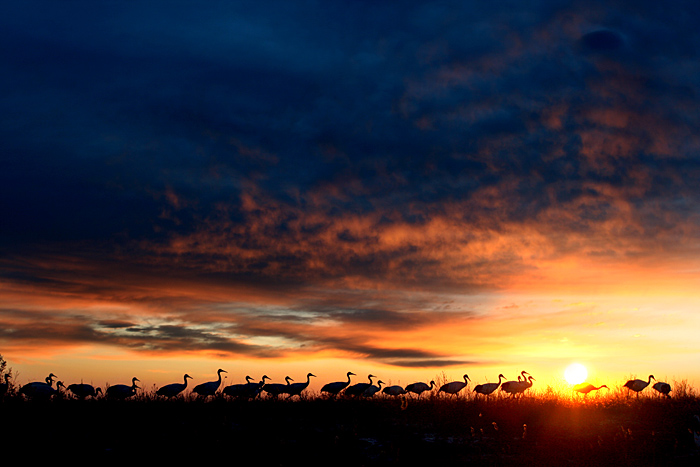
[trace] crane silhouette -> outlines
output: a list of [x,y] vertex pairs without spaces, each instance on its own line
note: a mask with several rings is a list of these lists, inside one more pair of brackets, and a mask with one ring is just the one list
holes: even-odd
[[405,389],[407,392],[411,392],[416,394],[420,397],[423,392],[428,391],[433,389],[436,385],[434,381],[430,381],[430,385],[423,382],[418,382],[407,385]]
[[290,381],[295,381],[291,377],[287,376],[285,378],[286,384],[278,383],[273,383],[264,385],[263,390],[272,397],[276,397],[281,394],[286,392],[286,388],[290,385]]
[[385,394],[392,396],[397,396],[404,395],[406,394],[406,390],[402,387],[398,385],[392,385],[394,386],[390,386],[383,388],[382,393]]
[[221,384],[222,380],[221,373],[228,373],[222,369],[218,369],[217,372],[218,380],[202,383],[196,386],[195,387],[192,392],[198,394],[199,396],[206,397],[214,395],[219,388]]
[[52,387],[53,383],[52,377],[56,375],[51,374],[46,378],[45,383],[37,382],[29,383],[20,388],[20,393],[29,398],[35,400],[45,400],[55,395],[59,394],[59,388],[65,387],[62,381],[58,381],[55,388]]
[[461,390],[467,386],[470,380],[467,374],[464,374],[463,377],[464,381],[456,381],[444,384],[445,385],[441,386],[438,392],[443,392],[447,394],[454,395],[458,394]]
[[368,375],[369,383],[357,383],[353,385],[348,387],[345,391],[345,395],[350,396],[358,396],[362,395],[367,388],[372,385],[372,378],[377,377],[371,374]]
[[96,398],[98,394],[102,394],[102,389],[99,387],[96,388],[89,384],[83,383],[76,384],[69,385],[66,389],[72,393],[81,400],[90,397]]
[[383,389],[382,390],[382,394],[386,394],[387,396],[391,396],[395,397],[402,396],[407,393],[406,392],[406,391],[402,386],[396,385],[392,386],[388,386]]
[[501,383],[501,379],[506,379],[504,375],[499,374],[499,378],[498,383],[486,383],[478,385],[474,388],[474,392],[487,396],[491,394],[498,389]]
[[527,377],[525,376],[530,374],[525,371],[521,371],[521,376],[518,376],[518,380],[516,381],[507,381],[501,384],[500,390],[509,394],[514,394],[514,392],[513,391],[518,384],[522,383],[522,379],[526,378]]
[[511,387],[511,395],[514,396],[519,395],[517,394],[523,395],[526,390],[533,386],[533,380],[535,380],[533,376],[529,376],[521,382],[519,382]]
[[330,394],[334,396],[338,395],[342,390],[349,386],[351,381],[350,376],[354,376],[355,374],[349,371],[347,374],[348,381],[346,382],[342,381],[338,382],[333,382],[325,384],[321,389],[322,394],[324,392]]
[[243,386],[242,392],[239,396],[245,397],[249,399],[255,399],[262,391],[265,385],[265,380],[271,380],[267,375],[264,375],[259,383],[249,382]]
[[156,394],[162,396],[169,398],[175,397],[184,391],[187,387],[187,379],[193,379],[189,374],[185,374],[183,378],[185,383],[174,383],[163,386],[156,391]]
[[54,391],[53,387],[53,378],[57,378],[55,374],[51,373],[45,378],[45,382],[32,382],[26,384],[20,388],[19,393],[24,395],[29,398],[38,398],[45,397],[53,395]]
[[242,383],[230,385],[225,387],[222,392],[226,395],[232,397],[240,397],[245,394],[247,389],[254,379],[249,376],[245,376],[246,383]]
[[131,397],[136,394],[136,389],[140,389],[136,384],[137,381],[140,382],[139,378],[133,377],[131,386],[123,384],[119,384],[112,386],[108,387],[106,391],[106,396],[111,399],[123,400]]
[[652,387],[658,392],[663,395],[667,397],[670,397],[671,387],[669,383],[663,382],[656,382]]
[[602,385],[598,387],[594,386],[593,384],[584,382],[576,385],[573,388],[574,391],[578,392],[587,396],[590,392],[599,390],[603,388],[609,389],[606,385]]
[[9,379],[11,377],[9,373],[4,374],[4,382],[0,383],[0,398],[4,397],[6,393],[7,394],[10,387]]
[[381,387],[384,382],[380,380],[379,380],[376,385],[371,385],[365,389],[362,393],[362,396],[367,397],[371,397],[381,390]]
[[315,375],[311,373],[307,373],[307,381],[303,383],[298,383],[290,384],[285,391],[288,395],[288,399],[295,396],[299,396],[301,399],[301,392],[309,386],[310,382],[310,377],[315,377]]
[[635,392],[639,398],[639,393],[647,387],[650,383],[652,379],[655,379],[653,375],[650,375],[648,381],[640,380],[641,379],[628,380],[624,385],[624,387],[628,388],[628,394],[630,389]]

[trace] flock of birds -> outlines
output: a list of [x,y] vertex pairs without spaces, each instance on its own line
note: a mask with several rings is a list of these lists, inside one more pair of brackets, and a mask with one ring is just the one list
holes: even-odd
[[[628,389],[628,391],[634,391],[639,397],[639,393],[643,391],[650,384],[652,379],[655,380],[654,376],[650,375],[647,381],[641,380],[639,379],[629,380],[622,386]],[[593,391],[599,390],[603,388],[609,389],[607,385],[602,385],[597,387],[589,383],[582,383],[574,386],[574,390],[585,395]],[[665,382],[657,382],[651,387],[659,393],[667,397],[670,397],[671,387],[669,383]]]
[[[380,392],[389,396],[399,396],[411,393],[420,397],[425,391],[431,391],[437,386],[434,381],[412,383],[404,387],[396,385],[382,387],[385,383],[379,379],[374,385],[375,375],[368,375],[368,382],[351,384],[351,376],[356,376],[353,372],[347,372],[347,381],[341,381],[325,384],[321,389],[321,393],[336,397],[342,394],[349,397],[371,397]],[[254,399],[264,392],[270,397],[276,398],[285,394],[288,398],[301,395],[308,386],[314,374],[308,372],[305,382],[292,383],[293,379],[289,376],[285,377],[285,383],[268,383],[269,377],[265,374],[258,383],[251,376],[246,376],[246,383],[225,386],[220,392],[228,397]],[[90,397],[96,398],[103,393],[101,388],[82,383],[65,386],[63,382],[57,381],[54,388],[54,381],[57,377],[52,373],[42,382],[32,382],[24,385],[19,389],[19,393],[30,399],[48,399],[60,393],[61,387],[81,400]],[[473,392],[486,397],[499,390],[514,397],[524,394],[533,385],[534,377],[523,370],[517,380],[507,381],[503,374],[499,374],[497,382],[480,384],[474,387]],[[141,381],[134,376],[130,385],[122,384],[108,386],[104,394],[106,398],[121,400],[134,396],[140,388],[136,383]],[[216,380],[196,385],[191,391],[198,396],[205,398],[216,394],[221,387],[223,369],[218,369]],[[188,379],[194,379],[186,373],[182,382],[165,385],[157,389],[156,394],[168,398],[173,398],[183,393],[188,386]],[[454,396],[468,386],[470,379],[465,373],[462,380],[450,382],[439,387],[438,394],[443,393]],[[627,381],[623,387],[638,394],[650,384],[654,376],[650,375],[647,381],[637,379]],[[587,396],[591,391],[609,387],[602,385],[597,387],[589,383],[581,383],[572,389]],[[664,382],[656,382],[652,388],[670,398],[671,385]],[[5,395],[10,385],[7,373],[4,383],[0,383],[0,396]]]

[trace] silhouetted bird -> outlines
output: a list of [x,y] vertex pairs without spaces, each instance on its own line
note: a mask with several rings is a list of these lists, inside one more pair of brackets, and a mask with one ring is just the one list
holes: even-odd
[[381,390],[381,386],[385,383],[379,379],[377,385],[370,385],[364,392],[363,390],[362,396],[367,397],[371,397]]
[[521,376],[518,376],[518,380],[516,381],[507,381],[503,383],[502,384],[500,388],[501,391],[510,394],[514,394],[513,390],[511,388],[515,389],[514,388],[518,385],[516,384],[522,383],[522,378],[526,378],[527,377],[525,376],[530,374],[525,371],[521,371]]
[[250,399],[254,399],[261,393],[264,388],[265,384],[265,380],[271,380],[267,375],[264,375],[259,383],[251,382],[245,384],[240,395],[242,397]]
[[524,381],[520,381],[515,384],[511,386],[510,392],[512,396],[521,395],[528,389],[533,386],[533,380],[535,380],[533,376],[528,376]]
[[348,381],[346,382],[340,381],[342,382],[334,382],[325,384],[321,389],[321,392],[325,392],[335,396],[341,392],[344,389],[349,386],[351,381],[350,376],[355,374],[349,371],[347,374]]
[[7,395],[10,386],[9,379],[10,379],[10,375],[11,374],[7,373],[4,376],[4,382],[0,383],[0,398],[2,398],[6,393]]
[[311,373],[307,373],[307,381],[303,383],[298,383],[290,384],[285,390],[289,397],[297,396],[301,397],[301,392],[309,386],[310,382],[310,377],[315,377],[315,375]]
[[108,387],[106,391],[106,396],[111,399],[123,400],[131,397],[136,394],[136,389],[140,388],[135,384],[140,379],[133,377],[131,386],[123,384],[119,384],[112,386]]
[[187,374],[185,374],[183,378],[185,383],[174,383],[166,385],[162,387],[157,390],[156,394],[162,396],[169,398],[175,397],[185,390],[187,386],[187,379],[194,379]]
[[581,393],[587,396],[590,392],[599,390],[602,388],[610,389],[605,385],[602,385],[598,387],[596,387],[590,383],[584,383],[586,382],[575,385],[573,388],[574,391]]
[[671,388],[670,384],[669,384],[665,382],[657,382],[651,387],[661,394],[665,395],[666,397],[670,397]]
[[40,400],[47,399],[59,393],[58,387],[66,388],[61,381],[57,382],[56,388],[52,387],[53,382],[52,377],[56,376],[52,374],[46,378],[46,383],[36,382],[25,385],[20,389],[20,393],[31,399],[36,399]]
[[640,379],[631,380],[627,381],[623,386],[628,388],[628,389],[636,392],[638,397],[640,392],[646,388],[650,383],[652,379],[655,379],[653,375],[650,375],[648,381],[638,380]]
[[54,391],[52,387],[53,383],[53,379],[57,376],[50,372],[50,375],[45,378],[45,382],[32,382],[26,384],[20,388],[19,393],[24,395],[29,398],[42,397],[46,397],[46,395],[52,395]]
[[72,392],[76,396],[80,399],[84,399],[88,397],[92,397],[96,398],[98,393],[101,394],[103,389],[99,388],[95,388],[89,384],[81,383],[79,384],[72,384],[67,387],[67,390]]
[[430,381],[430,385],[423,382],[418,382],[407,385],[405,389],[407,392],[411,392],[416,394],[419,396],[426,391],[432,390],[436,385],[434,381]]
[[398,385],[392,385],[394,386],[390,386],[383,388],[382,393],[385,394],[392,396],[397,396],[404,395],[406,394],[406,390],[402,387]]
[[247,375],[245,378],[247,382],[243,383],[235,384],[225,387],[222,392],[226,395],[232,397],[241,397],[245,395],[247,390],[249,389],[249,385],[252,384],[253,378]]
[[498,383],[486,383],[478,385],[474,388],[474,392],[487,396],[497,390],[501,383],[501,379],[506,379],[504,375],[499,374],[499,378]]
[[290,385],[290,381],[294,381],[291,377],[287,376],[285,378],[286,384],[280,383],[270,383],[263,386],[263,390],[272,397],[276,397],[282,393],[286,392],[286,388]]
[[465,373],[463,376],[464,382],[458,381],[447,383],[440,387],[439,392],[443,392],[448,394],[455,395],[468,385],[468,381],[470,381],[469,377]]
[[221,384],[222,380],[221,373],[228,373],[224,370],[220,368],[217,372],[218,380],[199,384],[194,388],[192,392],[204,397],[214,395],[219,388]]
[[367,388],[372,385],[372,378],[377,377],[371,374],[368,375],[369,383],[358,383],[348,387],[345,391],[344,395],[351,396],[358,396],[362,395]]

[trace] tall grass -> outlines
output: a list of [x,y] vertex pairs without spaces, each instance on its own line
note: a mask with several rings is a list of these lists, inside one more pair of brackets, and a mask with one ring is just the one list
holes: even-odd
[[[567,384],[535,385],[521,397],[512,397],[498,391],[487,398],[475,397],[471,385],[455,397],[434,392],[420,397],[329,398],[309,390],[302,399],[276,399],[234,400],[220,394],[203,400],[188,392],[169,401],[156,395],[156,386],[139,390],[137,395],[126,401],[94,400],[76,401],[68,394],[51,401],[27,401],[15,394],[5,398],[0,406],[6,446],[21,445],[31,432],[34,455],[50,454],[55,459],[79,453],[96,461],[126,461],[133,457],[145,462],[218,460],[223,455],[260,455],[266,465],[297,465],[302,459],[309,465],[323,465],[330,459],[342,465],[433,465],[447,461],[464,464],[529,466],[534,465],[694,465],[698,458],[691,431],[693,415],[700,414],[700,400],[694,389],[685,380],[675,381],[671,398],[659,397],[648,387],[638,398],[612,384],[613,389],[583,396],[574,393]],[[442,385],[449,379],[440,374],[434,379]]]

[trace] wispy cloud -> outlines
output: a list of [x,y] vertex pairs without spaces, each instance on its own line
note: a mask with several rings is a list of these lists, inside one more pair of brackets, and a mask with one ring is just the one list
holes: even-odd
[[[0,177],[0,297],[3,343],[10,345],[108,345],[151,354],[210,353],[266,359],[293,355],[344,356],[406,367],[442,367],[487,361],[483,351],[466,351],[453,333],[501,313],[490,306],[509,293],[578,290],[587,293],[667,287],[685,291],[695,279],[700,221],[695,207],[700,200],[698,51],[700,36],[693,22],[700,12],[694,4],[558,2],[501,6],[457,2],[435,3],[411,2],[401,7],[332,2],[323,5],[276,3],[274,8],[247,2],[193,8],[148,1],[138,5],[56,4],[40,1],[9,6],[1,21],[0,131],[4,167]],[[419,335],[428,342],[419,350],[412,343]]]

